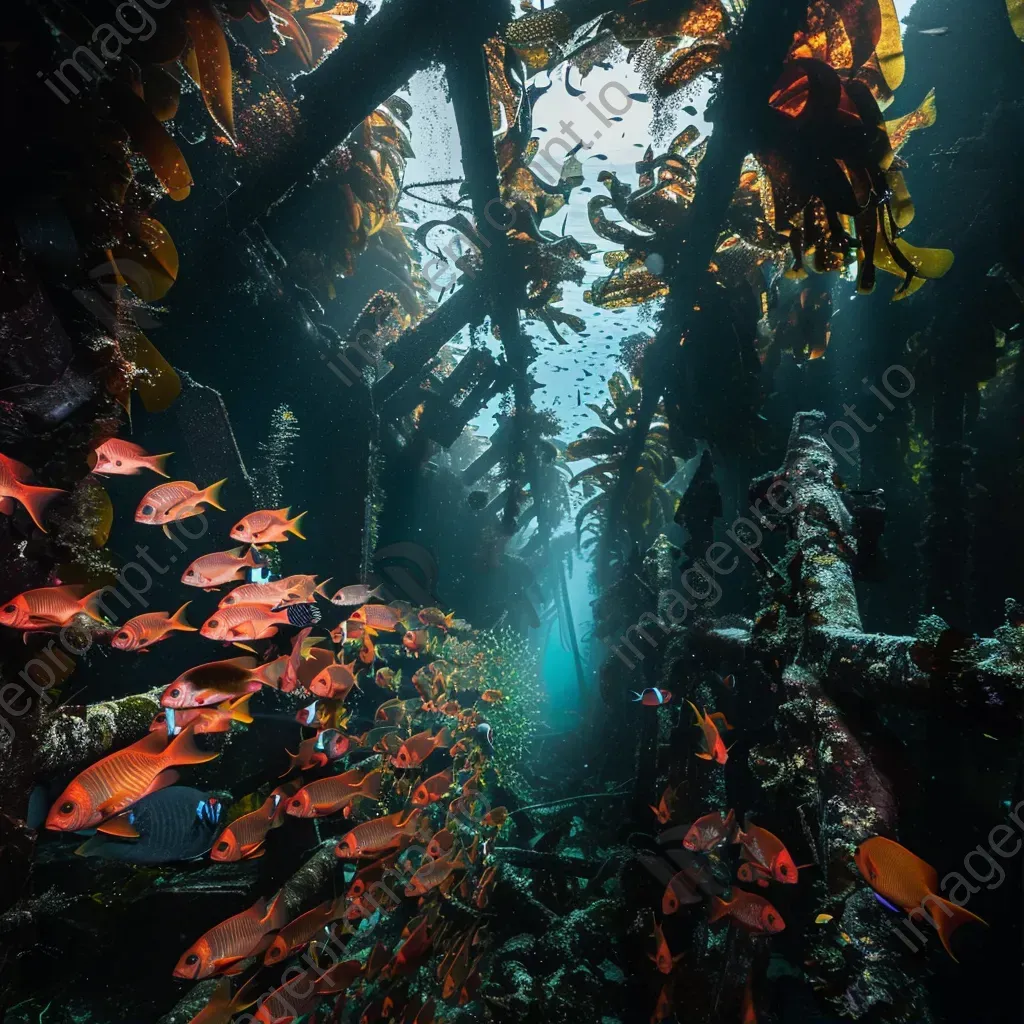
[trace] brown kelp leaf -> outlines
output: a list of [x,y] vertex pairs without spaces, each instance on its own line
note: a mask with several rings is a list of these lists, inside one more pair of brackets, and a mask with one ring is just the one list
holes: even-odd
[[128,333],[119,342],[122,355],[133,363],[137,369],[145,372],[135,381],[135,387],[147,412],[165,411],[181,393],[181,382],[177,373],[146,336],[141,331],[135,330]]
[[192,182],[192,177],[182,152],[163,126],[149,109],[144,101],[127,87],[113,83],[103,92],[115,118],[127,129],[133,147],[144,157],[170,197],[175,200],[182,200],[188,196]]
[[187,25],[193,44],[194,66],[199,86],[209,113],[215,122],[234,144],[235,138],[233,115],[232,71],[227,42],[219,17],[210,0],[188,0],[187,13]]
[[265,0],[273,18],[275,29],[281,37],[294,46],[296,55],[305,67],[312,68],[314,61],[313,49],[308,36],[296,18],[287,10],[273,0]]
[[126,228],[127,242],[114,246],[113,255],[117,270],[134,293],[145,302],[153,302],[163,298],[176,279],[179,269],[179,259],[174,243],[165,227],[153,218],[142,216]]
[[312,50],[312,67],[316,67],[321,61],[331,54],[346,37],[345,25],[330,14],[311,14],[302,19],[302,26],[305,32]]
[[488,72],[492,129],[496,133],[502,129],[502,111],[504,111],[505,128],[502,135],[506,134],[517,119],[522,98],[518,90],[511,85],[506,74],[506,45],[495,38],[484,44],[484,51]]
[[898,153],[909,137],[911,133],[921,128],[933,126],[937,120],[937,110],[934,87],[926,96],[920,105],[911,113],[887,122],[885,126],[890,139],[890,144],[894,153]]
[[722,53],[722,46],[718,44],[704,44],[684,49],[672,58],[668,66],[656,77],[654,85],[656,91],[660,96],[667,97],[719,63]]
[[905,73],[905,62],[900,25],[893,0],[877,0],[881,18],[881,34],[876,50],[876,55],[882,74],[889,89],[893,91],[902,83]]

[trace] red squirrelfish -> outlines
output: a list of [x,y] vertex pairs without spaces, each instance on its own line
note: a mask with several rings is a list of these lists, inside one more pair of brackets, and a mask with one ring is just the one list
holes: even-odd
[[883,837],[871,837],[858,847],[854,859],[859,871],[874,891],[909,914],[917,910],[923,911],[936,929],[947,953],[955,959],[949,942],[956,929],[970,919],[986,925],[985,921],[965,908],[938,895],[939,883],[935,869],[898,843]]
[[782,841],[771,832],[747,822],[746,829],[739,829],[733,841],[743,846],[744,859],[754,862],[767,870],[775,880],[784,883],[795,884],[798,880],[798,869]]
[[710,715],[702,714],[693,703],[688,701],[696,716],[697,724],[702,730],[705,750],[697,753],[698,758],[712,760],[723,765],[728,761],[728,752],[719,732],[718,723],[727,729],[731,728],[726,721],[724,714],[717,712]]
[[254,640],[265,639],[276,635],[278,625],[292,625],[289,610],[285,608],[275,611],[256,605],[235,605],[217,610],[205,621],[200,629],[201,635],[209,639],[231,642],[241,640]]
[[184,613],[190,602],[186,602],[171,617],[165,612],[145,613],[126,622],[111,640],[111,645],[116,649],[128,651],[142,650],[178,631],[192,632],[197,630],[186,622]]
[[333,604],[341,606],[354,606],[366,604],[378,598],[383,585],[370,589],[367,585],[358,584],[340,588],[330,599]]
[[673,876],[668,883],[662,901],[662,914],[669,915],[676,913],[682,906],[701,902],[702,898],[693,883],[690,873],[684,869]]
[[445,882],[453,871],[467,867],[467,862],[461,850],[446,855],[438,859],[425,862],[415,871],[405,889],[405,896],[421,896]]
[[151,456],[141,447],[131,442],[116,438],[112,438],[99,445],[89,456],[87,461],[93,473],[99,475],[136,475],[145,470],[150,470],[167,479],[166,461],[172,452]]
[[325,902],[293,919],[279,931],[267,949],[264,958],[264,965],[272,965],[281,961],[291,953],[306,945],[323,929],[343,915],[345,907],[345,897],[339,897]]
[[735,827],[735,815],[731,808],[724,819],[720,812],[713,812],[698,818],[689,828],[683,841],[683,846],[687,849],[693,851],[708,851],[729,838]]
[[257,565],[257,560],[251,548],[238,547],[227,551],[215,552],[201,556],[192,562],[182,575],[181,580],[186,585],[210,589],[245,578],[246,570]]
[[204,763],[220,756],[215,752],[202,751],[195,745],[192,728],[186,728],[170,741],[158,732],[151,732],[128,747],[105,756],[75,777],[52,806],[46,820],[46,828],[63,831],[76,831],[97,825],[104,819],[125,810],[144,796],[170,785],[177,779],[177,773],[160,774],[172,766]]
[[424,608],[419,611],[417,615],[418,621],[425,626],[440,628],[446,631],[452,628],[456,621],[453,613],[447,615],[437,608]]
[[316,989],[319,994],[334,994],[344,992],[359,978],[363,970],[363,963],[356,959],[351,959],[337,962],[324,972],[317,984]]
[[650,1024],[658,1024],[672,1016],[673,1011],[672,1004],[672,981],[670,980],[663,985],[650,1019]]
[[416,835],[422,821],[421,812],[417,810],[411,813],[403,811],[362,823],[356,826],[345,835],[335,849],[336,856],[343,859],[352,859],[372,855],[401,845],[404,838]]
[[403,646],[411,653],[416,654],[420,654],[427,650],[429,646],[430,637],[428,629],[419,629],[415,630],[408,630],[404,635],[402,641]]
[[264,544],[286,542],[290,533],[299,539],[306,539],[298,527],[305,514],[305,512],[289,520],[290,508],[275,510],[261,510],[248,514],[233,527],[230,533],[231,538],[246,543]]
[[237,973],[239,962],[258,953],[268,944],[268,935],[277,931],[286,923],[287,915],[284,903],[279,893],[269,905],[262,898],[252,907],[223,921],[208,931],[182,954],[173,972],[174,977],[197,980],[219,974]]
[[287,803],[286,814],[302,818],[322,817],[337,813],[358,797],[376,799],[380,796],[382,769],[365,772],[357,767],[338,775],[313,781],[297,792]]
[[41,523],[47,507],[54,498],[67,492],[59,489],[36,486],[25,482],[32,478],[32,471],[21,463],[0,454],[0,513],[7,515],[13,514],[15,500],[24,507],[37,527],[45,533],[45,528]]
[[272,678],[274,671],[282,659],[259,666],[255,658],[246,656],[201,664],[187,670],[166,688],[160,698],[161,706],[179,709],[202,707],[218,704],[243,694],[256,692],[264,685],[274,685]]
[[451,769],[447,769],[432,776],[419,784],[413,793],[411,801],[414,806],[423,807],[442,799],[452,786],[453,776]]
[[73,585],[63,585],[26,591],[10,600],[0,608],[0,624],[26,631],[65,626],[81,613],[99,621],[98,607],[103,594],[103,589],[88,593],[84,587]]
[[347,622],[361,626],[370,631],[393,632],[401,625],[401,611],[388,605],[378,604],[365,604],[350,615]]
[[677,800],[677,794],[678,786],[675,790],[672,786],[667,786],[660,799],[658,806],[649,805],[654,813],[659,824],[666,825],[671,821]]
[[261,857],[263,853],[262,847],[269,831],[280,826],[284,820],[285,814],[284,809],[286,800],[294,793],[297,783],[289,783],[279,787],[271,792],[260,808],[240,816],[226,826],[219,835],[210,853],[211,859],[220,862],[230,862]]
[[780,914],[772,904],[762,897],[734,887],[731,900],[725,901],[716,896],[712,897],[709,921],[714,922],[726,916],[732,917],[736,922],[752,933],[774,933],[782,931],[785,926]]
[[184,728],[192,724],[194,734],[229,732],[232,722],[252,725],[253,719],[249,712],[248,703],[252,695],[247,693],[217,705],[206,707],[177,710],[171,708],[163,709],[156,714],[150,726],[151,731],[163,729],[169,737],[177,734]]
[[662,974],[670,974],[675,964],[682,958],[682,954],[673,957],[662,930],[659,924],[655,923],[654,928],[654,937],[656,941],[656,953],[649,956]]
[[221,480],[201,490],[191,481],[175,481],[157,486],[148,491],[139,503],[135,515],[135,522],[165,526],[174,521],[203,514],[202,504],[207,504],[219,510],[225,510],[219,503],[220,489],[227,480]]
[[433,751],[441,747],[449,747],[452,742],[452,737],[448,727],[443,727],[436,735],[432,735],[429,729],[423,731],[411,737],[403,742],[397,752],[391,758],[391,763],[395,766],[401,768],[412,768],[422,764]]
[[218,984],[205,1007],[187,1023],[190,1024],[229,1024],[234,1016],[255,1003],[259,995],[261,987],[254,978],[249,979],[232,997],[230,980],[225,976]]
[[293,575],[272,582],[244,584],[232,590],[219,601],[218,608],[244,604],[259,605],[273,609],[295,604],[306,604],[314,602],[317,588],[315,575]]
[[353,688],[358,686],[352,665],[339,663],[327,665],[309,684],[308,688],[314,694],[320,697],[328,699],[345,700]]

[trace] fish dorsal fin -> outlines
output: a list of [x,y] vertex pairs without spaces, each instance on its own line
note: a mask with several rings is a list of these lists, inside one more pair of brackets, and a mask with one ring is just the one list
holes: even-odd
[[113,836],[132,839],[139,837],[139,833],[132,823],[128,814],[121,814],[102,822],[96,826],[98,832]]
[[165,733],[160,730],[150,732],[135,743],[132,748],[137,752],[154,755],[162,753],[166,748],[168,744],[168,738]]

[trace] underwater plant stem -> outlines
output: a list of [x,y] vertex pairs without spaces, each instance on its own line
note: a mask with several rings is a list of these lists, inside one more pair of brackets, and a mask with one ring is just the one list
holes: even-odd
[[509,816],[536,810],[548,809],[560,806],[566,806],[586,800],[611,798],[624,796],[628,795],[624,788],[630,785],[634,781],[631,779],[621,784],[616,790],[605,792],[575,795],[548,802],[529,805],[524,807],[517,808],[509,812]]
[[[619,526],[651,424],[663,394],[674,385],[680,361],[688,347],[681,344],[702,286],[745,159],[756,148],[757,128],[768,108],[767,100],[795,34],[808,15],[806,0],[750,0],[740,30],[724,65],[719,95],[710,112],[716,126],[698,169],[695,196],[689,211],[689,225],[684,238],[661,238],[657,240],[666,264],[665,278],[669,288],[659,330],[644,362],[641,401],[612,494],[604,541],[607,554],[619,547]],[[600,558],[599,565],[611,565],[611,558]]]
[[581,706],[587,704],[587,699],[584,668],[578,642],[567,583],[564,563],[559,558],[558,566],[561,597],[566,619],[566,624],[570,642],[581,702]]

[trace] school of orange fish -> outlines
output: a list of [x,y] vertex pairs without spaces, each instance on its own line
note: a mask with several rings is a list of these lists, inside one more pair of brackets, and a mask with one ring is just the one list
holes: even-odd
[[[337,774],[285,781],[268,794],[261,806],[230,821],[213,840],[210,856],[216,862],[261,857],[268,833],[294,818],[336,818],[348,828],[334,848],[340,865],[355,861],[355,873],[342,894],[291,918],[279,892],[211,928],[183,952],[172,973],[181,979],[225,978],[192,1024],[218,1024],[258,1002],[253,1019],[265,1024],[283,1024],[332,1002],[330,1019],[338,1021],[347,999],[357,999],[374,980],[381,995],[362,1013],[361,1021],[393,1018],[406,1024],[429,1024],[436,1019],[437,1000],[407,995],[404,981],[434,953],[442,954],[437,970],[441,1001],[464,1006],[476,997],[486,945],[482,926],[446,919],[442,908],[452,899],[480,911],[488,905],[498,872],[491,848],[508,814],[488,801],[490,733],[485,708],[505,698],[501,691],[457,692],[447,661],[425,660],[450,631],[470,628],[439,609],[379,602],[379,592],[354,584],[329,594],[313,575],[296,575],[265,583],[243,583],[264,546],[302,537],[298,521],[285,510],[258,510],[239,520],[229,535],[246,546],[201,556],[184,569],[182,583],[209,591],[237,582],[198,631],[203,637],[244,647],[248,654],[194,666],[167,684],[147,736],[96,761],[75,777],[51,806],[45,827],[62,832],[93,830],[129,842],[138,837],[130,810],[139,800],[177,782],[176,767],[201,763],[221,755],[196,743],[196,735],[226,733],[234,724],[252,725],[248,701],[265,686],[296,698],[298,725],[315,731],[299,743],[285,774],[323,770],[347,755],[356,755],[356,764]],[[27,633],[62,629],[80,615],[102,623],[97,592],[63,585],[26,591],[0,608],[0,623]],[[138,504],[135,521],[164,527],[219,505],[221,481],[202,489],[188,481],[170,481],[150,489]],[[396,909],[394,895],[417,903],[395,950],[378,943],[365,959],[325,960],[332,940],[355,932],[361,921]],[[125,622],[110,639],[116,650],[143,651],[181,631],[196,631],[185,619],[186,603],[176,613],[146,612]],[[92,464],[96,473],[131,476],[147,469],[165,476],[166,456],[150,456],[137,446],[115,439],[98,447]],[[0,494],[25,505],[41,529],[44,503],[56,495],[28,484],[29,470],[0,455]],[[370,728],[358,734],[347,731],[346,699],[365,686],[387,691]],[[307,950],[303,967],[270,992],[254,973],[232,994],[229,975],[283,963]],[[317,597],[356,609],[330,633],[338,653],[311,634]],[[288,653],[262,662],[248,643],[272,637],[283,627],[301,625]],[[385,664],[378,646],[386,639],[390,655],[413,667],[402,697],[403,672]]]

